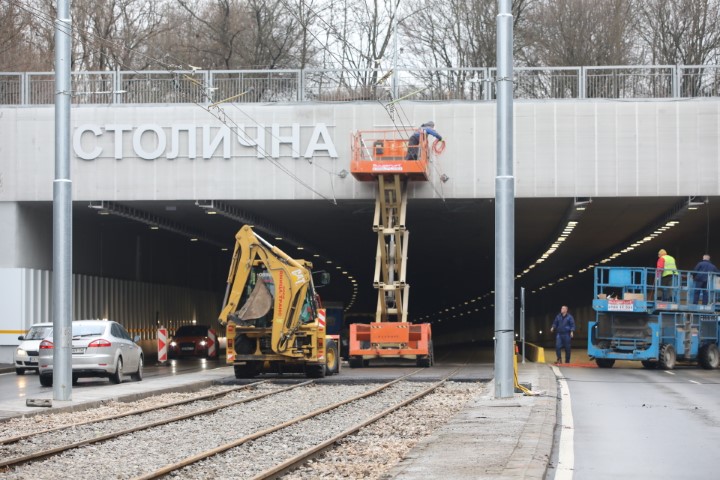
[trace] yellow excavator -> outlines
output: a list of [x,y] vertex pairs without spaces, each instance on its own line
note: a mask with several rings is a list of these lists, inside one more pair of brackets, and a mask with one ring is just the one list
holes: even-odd
[[[227,286],[219,321],[227,330],[227,364],[233,364],[236,378],[251,378],[261,373],[303,373],[309,378],[319,378],[339,372],[338,337],[326,334],[325,321],[325,311],[315,290],[310,262],[293,258],[255,233],[251,226],[245,225],[238,232],[227,281]],[[327,284],[330,276],[325,272],[318,280],[318,284]]]

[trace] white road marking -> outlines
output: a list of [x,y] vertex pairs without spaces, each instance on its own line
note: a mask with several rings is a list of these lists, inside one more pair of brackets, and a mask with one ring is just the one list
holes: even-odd
[[561,401],[560,438],[559,442],[558,463],[555,475],[555,480],[570,480],[573,478],[574,460],[574,425],[572,413],[570,393],[568,386],[558,367],[552,366],[553,370],[559,381]]
[[664,373],[672,375],[675,375],[675,373],[667,370],[664,370]]
[[701,382],[696,381],[692,380],[689,380],[690,383],[692,383],[696,384],[701,385]]

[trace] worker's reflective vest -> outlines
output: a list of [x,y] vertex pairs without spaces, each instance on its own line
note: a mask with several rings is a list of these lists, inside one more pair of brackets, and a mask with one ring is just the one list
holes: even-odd
[[664,265],[662,275],[662,277],[678,274],[675,258],[669,255],[665,255],[661,257],[664,261]]

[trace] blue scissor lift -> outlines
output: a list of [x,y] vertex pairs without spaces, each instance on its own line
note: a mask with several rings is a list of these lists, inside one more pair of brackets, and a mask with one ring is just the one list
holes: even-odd
[[696,288],[692,281],[699,272],[678,270],[670,285],[662,285],[655,269],[642,267],[595,267],[593,308],[596,312],[596,320],[589,322],[588,355],[602,368],[611,368],[617,360],[641,361],[645,368],[674,369],[677,360],[686,361],[696,361],[703,367],[709,369],[717,368],[720,364],[720,352],[718,348],[720,341],[720,276],[710,275],[706,286],[701,291],[707,295],[707,304],[694,303]]

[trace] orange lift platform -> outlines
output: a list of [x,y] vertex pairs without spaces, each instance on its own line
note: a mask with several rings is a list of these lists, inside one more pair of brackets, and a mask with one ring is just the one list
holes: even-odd
[[369,324],[351,324],[349,334],[349,367],[356,368],[367,366],[372,359],[383,358],[400,358],[415,359],[418,366],[427,368],[433,364],[433,350],[430,324],[412,324],[407,321],[409,286],[406,281],[407,255],[409,232],[405,226],[408,181],[428,181],[429,151],[426,133],[421,133],[418,147],[417,160],[406,160],[409,139],[401,137],[403,133],[391,130],[357,131],[352,137],[351,173],[357,180],[377,182],[376,199],[373,228],[378,235],[374,279],[374,286],[378,292],[377,310],[374,321]]

